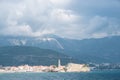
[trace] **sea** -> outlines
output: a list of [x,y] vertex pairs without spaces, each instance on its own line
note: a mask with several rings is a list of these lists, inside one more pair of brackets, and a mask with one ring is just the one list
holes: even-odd
[[75,72],[67,73],[69,72],[65,73],[51,72],[36,73],[32,73],[34,72],[30,73],[31,72],[23,73],[0,73],[0,80],[120,80],[120,70],[98,70],[96,71],[85,72],[81,72],[79,73]]

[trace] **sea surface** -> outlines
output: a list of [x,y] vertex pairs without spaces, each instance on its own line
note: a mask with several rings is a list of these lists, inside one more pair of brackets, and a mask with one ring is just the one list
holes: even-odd
[[94,71],[88,72],[82,73],[84,72],[80,73],[0,73],[0,80],[120,80],[120,70],[104,70],[102,71],[98,70],[100,71]]

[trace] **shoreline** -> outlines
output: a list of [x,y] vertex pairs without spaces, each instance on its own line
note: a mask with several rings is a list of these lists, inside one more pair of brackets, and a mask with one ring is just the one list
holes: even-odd
[[54,65],[46,66],[39,65],[41,66],[31,66],[27,65],[15,66],[10,66],[2,67],[0,68],[0,72],[7,73],[23,72],[89,72],[91,70],[90,67],[89,68],[86,64],[82,64],[70,63],[66,64],[68,65],[64,65],[64,66],[59,64],[58,66]]

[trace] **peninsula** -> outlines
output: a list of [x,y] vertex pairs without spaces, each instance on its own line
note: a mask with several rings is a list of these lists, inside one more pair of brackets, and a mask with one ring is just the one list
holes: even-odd
[[46,66],[38,65],[40,66],[30,66],[28,65],[14,66],[1,67],[3,66],[0,67],[0,72],[4,72],[2,73],[6,72],[5,73],[9,72],[7,73],[12,72],[86,72],[90,71],[90,69],[87,65],[83,64],[69,63],[68,64],[63,66],[63,64],[62,66],[59,59],[58,62],[58,66],[54,65]]

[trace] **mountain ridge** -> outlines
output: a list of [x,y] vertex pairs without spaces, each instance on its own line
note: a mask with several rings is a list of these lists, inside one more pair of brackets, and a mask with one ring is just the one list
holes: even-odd
[[66,64],[70,62],[70,57],[62,53],[57,52],[57,51],[46,49],[42,49],[37,47],[21,46],[7,46],[3,47],[0,47],[0,65],[5,66],[16,66],[28,64],[29,65],[57,65],[58,58],[59,59],[61,59],[62,64]]
[[[49,49],[57,51],[73,57],[79,60],[79,61],[88,62],[102,63],[106,62],[115,63],[119,63],[120,57],[119,58],[120,54],[120,48],[119,50],[120,45],[119,40],[120,42],[120,36],[114,36],[101,38],[95,39],[94,38],[90,39],[77,40],[64,38],[61,38],[57,36],[51,36],[46,35],[44,38],[44,36],[37,38],[27,37],[21,38],[23,37],[17,37],[19,38],[14,37],[11,39],[17,39],[18,41],[21,40],[25,39],[27,41],[25,45],[17,45],[20,46],[28,46],[39,47],[45,49]],[[15,46],[13,45],[12,45],[8,42],[10,38],[11,37],[6,37],[5,39],[1,37],[0,40],[0,44],[1,44],[0,46],[4,46],[8,45]],[[113,59],[114,58],[116,59]]]

